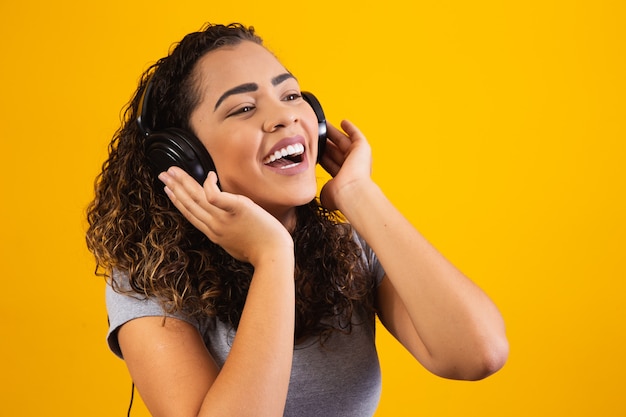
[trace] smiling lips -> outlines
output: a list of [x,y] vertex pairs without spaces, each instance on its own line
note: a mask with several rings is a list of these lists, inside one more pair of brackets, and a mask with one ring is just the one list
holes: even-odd
[[302,156],[305,150],[304,145],[296,143],[275,151],[274,153],[266,157],[263,163],[266,165],[282,169],[289,168],[302,162],[303,158]]

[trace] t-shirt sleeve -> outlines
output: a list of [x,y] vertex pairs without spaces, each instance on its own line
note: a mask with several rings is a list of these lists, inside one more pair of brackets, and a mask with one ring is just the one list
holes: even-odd
[[[108,315],[109,327],[106,338],[109,347],[114,354],[123,359],[123,357],[118,340],[118,332],[122,325],[136,318],[155,316],[162,317],[172,317],[186,321],[198,328],[198,324],[186,317],[181,315],[176,315],[166,314],[160,303],[156,299],[143,297],[140,295],[129,295],[114,291],[111,285],[107,284],[105,291],[106,306]],[[118,272],[114,272],[114,278],[120,285],[123,290],[129,288],[127,276]]]
[[362,257],[369,272],[375,278],[376,286],[380,285],[385,274],[385,270],[378,259],[375,253],[372,249],[363,238],[354,231],[355,239],[361,247],[362,251]]

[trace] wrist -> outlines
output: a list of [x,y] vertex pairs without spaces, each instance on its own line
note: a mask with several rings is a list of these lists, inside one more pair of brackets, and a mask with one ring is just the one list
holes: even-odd
[[350,213],[356,210],[367,208],[368,201],[374,196],[381,193],[381,191],[377,184],[369,178],[349,183],[343,186],[341,190],[336,194],[335,201],[337,207],[342,213],[348,217]]
[[250,256],[249,261],[256,269],[266,267],[275,267],[279,265],[285,268],[289,268],[293,269],[295,265],[295,259],[293,241],[291,238],[288,240],[278,242],[264,246],[259,252]]

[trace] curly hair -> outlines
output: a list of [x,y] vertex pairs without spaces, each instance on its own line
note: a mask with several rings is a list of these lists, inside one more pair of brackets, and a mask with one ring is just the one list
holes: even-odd
[[[197,317],[213,316],[237,328],[253,273],[252,265],[237,260],[191,225],[173,205],[158,186],[145,157],[144,138],[136,123],[141,99],[149,80],[152,85],[150,123],[156,129],[171,127],[190,129],[188,118],[201,99],[193,69],[199,58],[211,50],[245,41],[263,43],[251,27],[247,28],[240,24],[210,25],[186,36],[166,56],[155,63],[143,74],[136,92],[124,111],[124,120],[109,145],[109,154],[95,183],[95,196],[87,211],[88,228],[86,236],[87,246],[96,258],[96,275],[105,277],[115,291],[124,292],[122,285],[113,278],[113,270],[124,271],[129,279],[130,291],[136,295],[157,298],[167,313],[181,312]],[[350,332],[356,312],[372,318],[374,283],[365,270],[359,245],[355,242],[351,227],[342,221],[339,214],[324,209],[316,198],[308,204],[296,208],[296,226],[292,234],[295,248],[296,320],[295,335],[297,339],[308,336],[326,337],[333,331]]]

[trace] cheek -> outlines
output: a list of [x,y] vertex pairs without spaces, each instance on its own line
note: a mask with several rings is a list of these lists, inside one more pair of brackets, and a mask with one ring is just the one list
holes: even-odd
[[255,170],[257,156],[253,146],[248,146],[244,145],[243,141],[238,141],[233,138],[232,140],[217,142],[219,143],[208,143],[206,147],[213,160],[214,165],[224,191],[228,191],[228,185],[245,182],[245,178],[249,178]]
[[209,134],[205,132],[200,139],[200,140],[211,157],[218,171],[223,170],[238,160],[242,160],[245,156],[241,153],[246,149],[237,146],[237,138],[218,132],[212,132]]
[[211,154],[218,174],[223,177],[232,176],[244,170],[246,165],[244,161],[248,159],[248,157],[231,149],[218,149],[213,151]]

